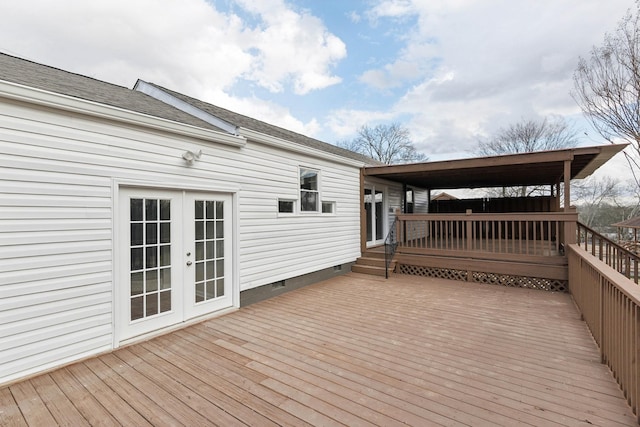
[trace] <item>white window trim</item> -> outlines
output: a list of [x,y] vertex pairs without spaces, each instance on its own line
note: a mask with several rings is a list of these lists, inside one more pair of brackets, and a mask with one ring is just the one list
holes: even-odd
[[[284,197],[282,198],[278,198],[276,201],[277,216],[289,217],[294,216],[298,214],[298,199],[293,198],[289,198]],[[281,202],[292,202],[293,204],[293,211],[291,212],[281,212],[279,206],[280,201]]]
[[[320,204],[321,206],[321,214],[327,216],[335,215],[336,213],[336,202],[334,201],[321,200]],[[331,206],[331,212],[323,212],[322,207],[323,204],[330,204]]]
[[[302,165],[298,167],[298,213],[301,215],[322,215],[322,191],[322,176],[321,172],[318,168],[305,166]],[[301,193],[303,190],[300,186],[300,178],[302,170],[309,170],[315,172],[317,175],[317,190],[304,190],[305,191],[315,191],[317,194],[317,209],[314,211],[303,211],[302,206]]]

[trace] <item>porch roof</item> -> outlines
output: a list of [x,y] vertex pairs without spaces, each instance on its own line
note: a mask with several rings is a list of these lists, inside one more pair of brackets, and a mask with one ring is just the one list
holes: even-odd
[[585,147],[548,151],[454,160],[395,165],[364,167],[364,176],[377,177],[421,188],[434,189],[480,188],[532,185],[553,185],[564,180],[564,161],[571,161],[571,179],[581,179],[589,176],[616,154],[624,149],[629,144],[612,144],[599,146]]

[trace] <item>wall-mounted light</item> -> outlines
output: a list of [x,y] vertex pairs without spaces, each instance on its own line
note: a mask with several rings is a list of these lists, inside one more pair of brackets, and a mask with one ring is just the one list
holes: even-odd
[[202,150],[198,150],[197,152],[190,151],[186,151],[186,152],[182,154],[182,158],[186,161],[191,164],[196,160],[199,160],[202,154]]

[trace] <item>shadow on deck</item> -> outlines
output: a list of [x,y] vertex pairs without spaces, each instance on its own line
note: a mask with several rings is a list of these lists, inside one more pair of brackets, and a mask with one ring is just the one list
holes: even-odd
[[568,294],[475,284],[395,274],[390,280],[352,273],[259,303],[221,317],[0,389],[0,425],[176,425],[384,425],[500,425],[571,426],[575,425],[636,426],[635,418],[606,366],[602,364],[595,344]]

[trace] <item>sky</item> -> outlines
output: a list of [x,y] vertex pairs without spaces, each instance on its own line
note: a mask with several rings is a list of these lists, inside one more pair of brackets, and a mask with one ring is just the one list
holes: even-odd
[[[591,47],[602,43],[606,32],[612,32],[627,10],[634,7],[634,0],[160,0],[22,0],[18,2],[1,1],[0,51],[131,88],[139,78],[226,108],[331,143],[352,140],[360,127],[396,122],[407,128],[417,149],[434,161],[472,156],[479,140],[512,123],[554,115],[563,116],[580,131],[580,146],[604,143],[588,125],[571,95],[573,74],[580,56],[588,57]],[[617,158],[604,173],[616,175],[625,162]]]

